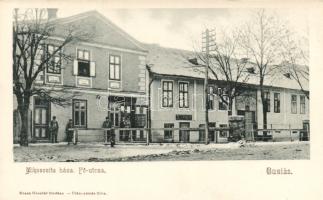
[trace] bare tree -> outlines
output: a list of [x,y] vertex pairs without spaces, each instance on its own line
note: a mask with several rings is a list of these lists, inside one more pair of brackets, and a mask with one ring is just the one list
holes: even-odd
[[[259,89],[260,89],[261,99],[263,109],[263,128],[267,130],[267,100],[265,95],[265,91],[264,84],[266,79],[270,76],[274,76],[277,71],[273,66],[279,62],[280,55],[281,51],[281,41],[284,40],[286,27],[272,14],[269,14],[265,9],[259,9],[255,14],[253,18],[250,22],[246,24],[245,28],[241,32],[240,42],[241,47],[247,51],[250,56],[250,61],[254,62],[256,67],[255,73],[257,73]],[[267,137],[266,132],[264,132],[264,137]]]
[[308,61],[309,63],[308,42],[308,38],[295,38],[293,33],[288,32],[288,33],[282,44],[283,51],[282,52],[283,60],[280,65],[280,69],[283,74],[288,78],[295,80],[304,94],[309,100],[309,91],[304,88],[309,82],[309,68]]
[[221,42],[217,43],[211,56],[211,72],[218,81],[224,81],[223,87],[225,91],[219,94],[218,95],[224,103],[228,106],[234,116],[236,110],[233,107],[233,100],[238,96],[244,93],[244,89],[249,79],[249,76],[254,73],[253,68],[248,61],[248,55],[243,53],[239,48],[238,42],[239,38],[239,35],[237,35],[238,31],[234,31],[233,30],[234,34],[224,33]]
[[[47,18],[47,13],[46,9],[29,9],[21,11],[15,8],[13,15],[13,93],[15,94],[17,101],[17,109],[21,119],[20,144],[22,146],[28,146],[28,121],[28,112],[32,96],[39,96],[50,102],[63,106],[68,105],[73,95],[65,92],[63,88],[59,89],[51,87],[42,87],[35,84],[37,77],[44,71],[47,66],[60,65],[62,61],[72,59],[70,55],[65,55],[62,50],[65,46],[82,38],[86,38],[88,34],[75,31],[75,27],[71,27],[64,29],[61,34],[63,34],[62,40],[56,42],[56,47],[52,52],[48,53],[46,46],[51,37],[55,36],[55,28],[57,24],[54,21]],[[53,59],[58,56],[60,61]]]
[[[222,102],[227,105],[232,112],[232,114],[235,114],[235,109],[233,109],[233,102],[236,97],[244,93],[244,89],[249,79],[249,76],[254,73],[251,63],[248,62],[248,55],[242,52],[246,52],[239,49],[238,41],[240,37],[236,33],[240,33],[237,31],[233,31],[232,33],[224,32],[222,34],[223,36],[220,41],[216,43],[210,54],[209,59],[209,64],[210,78],[215,80],[219,83],[222,90],[218,95]],[[206,65],[206,55],[197,52],[196,56],[200,62],[201,60],[203,66]],[[197,65],[193,67],[198,69],[201,66]],[[201,72],[205,71],[202,68]]]

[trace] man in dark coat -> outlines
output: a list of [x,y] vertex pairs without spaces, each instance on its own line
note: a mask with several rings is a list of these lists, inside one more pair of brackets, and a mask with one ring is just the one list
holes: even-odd
[[72,142],[73,136],[74,131],[72,130],[68,130],[71,128],[73,128],[73,123],[72,119],[69,119],[68,124],[66,126],[65,131],[67,139],[68,145]]
[[56,119],[56,115],[55,117],[54,115],[49,125],[49,129],[51,138],[51,142],[53,143],[57,143],[57,135],[59,127],[58,123]]
[[110,143],[111,147],[114,147],[115,143],[115,133],[113,128],[111,131]]
[[[104,122],[103,123],[102,128],[111,128],[112,126],[112,124],[110,120],[109,121],[109,117],[106,117]],[[111,131],[110,130],[106,130],[106,140],[109,141],[111,137]]]

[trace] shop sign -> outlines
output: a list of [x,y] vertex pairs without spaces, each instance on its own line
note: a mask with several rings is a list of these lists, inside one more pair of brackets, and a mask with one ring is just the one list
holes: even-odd
[[176,116],[176,120],[192,120],[192,115],[183,115],[177,114]]

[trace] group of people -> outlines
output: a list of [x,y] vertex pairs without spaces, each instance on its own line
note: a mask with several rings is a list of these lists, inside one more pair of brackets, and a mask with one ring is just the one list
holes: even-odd
[[[59,125],[57,119],[56,121],[56,116],[53,116],[52,120],[50,121],[49,126],[50,139],[52,143],[58,143],[57,138],[58,131],[59,129]],[[66,135],[66,139],[69,145],[72,141],[73,137],[73,130],[70,130],[70,128],[73,128],[72,118],[71,120],[70,118],[66,126],[65,131]]]
[[[57,138],[59,127],[58,121],[56,120],[56,116],[53,116],[53,117],[49,124],[49,128],[50,138],[52,143],[58,143]],[[69,146],[72,142],[74,134],[74,131],[69,129],[73,128],[73,122],[70,118],[65,128],[66,139],[68,143]],[[111,147],[114,147],[115,143],[115,135],[114,130],[106,130],[106,133],[107,141],[111,141],[110,142]],[[112,123],[109,119],[109,117],[106,117],[105,121],[103,123],[102,128],[112,128]]]

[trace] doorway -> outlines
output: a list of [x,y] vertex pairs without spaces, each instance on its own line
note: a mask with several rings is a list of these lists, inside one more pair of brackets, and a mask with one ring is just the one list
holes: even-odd
[[49,121],[50,115],[50,110],[49,105],[51,104],[47,101],[39,97],[35,97],[34,100],[34,109],[33,114],[34,112],[33,121],[33,128],[34,126],[33,137],[37,140],[42,140],[49,141],[50,138],[48,128]]
[[[210,142],[217,142],[217,138],[214,130],[209,130],[209,137],[208,137]],[[209,124],[209,128],[215,128],[216,127],[216,123],[214,122],[210,122]]]
[[[186,130],[180,130],[179,133],[179,141],[182,142],[189,142],[190,140],[190,131]],[[190,123],[188,122],[180,122],[179,125],[180,128],[190,128]]]

